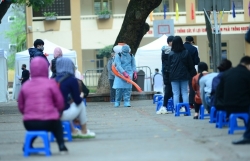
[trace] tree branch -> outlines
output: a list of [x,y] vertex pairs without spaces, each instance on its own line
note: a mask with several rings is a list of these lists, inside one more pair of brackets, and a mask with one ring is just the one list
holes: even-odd
[[10,0],[10,2],[6,1],[3,1],[0,5],[0,23],[1,25],[1,21],[4,16],[12,3]]
[[151,12],[154,9],[161,4],[162,0],[130,0],[130,1],[128,5],[123,23],[121,29],[117,38],[114,45],[117,45],[120,41],[129,45],[133,54],[136,53],[136,52],[143,37],[147,32],[150,28],[148,24],[146,23],[145,22],[148,16]]

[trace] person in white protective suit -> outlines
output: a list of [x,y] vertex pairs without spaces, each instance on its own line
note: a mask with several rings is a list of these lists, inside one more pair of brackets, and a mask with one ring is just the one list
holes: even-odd
[[[115,56],[114,64],[119,73],[121,73],[124,77],[132,79],[134,75],[134,79],[137,79],[137,73],[136,69],[135,60],[133,54],[130,54],[131,49],[130,48],[126,43],[124,46],[118,45],[113,48],[114,52],[116,53]],[[127,83],[126,81],[122,79],[117,76],[115,76],[113,87],[115,89],[116,89],[115,103],[115,107],[119,107],[120,106],[120,102],[122,98],[122,94],[123,95],[124,105],[126,107],[131,107],[130,102],[130,98],[132,90],[132,84]]]

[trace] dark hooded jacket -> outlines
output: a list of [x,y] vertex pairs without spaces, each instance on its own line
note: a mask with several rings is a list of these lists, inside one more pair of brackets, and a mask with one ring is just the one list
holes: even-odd
[[221,74],[221,79],[219,84],[217,87],[215,94],[215,106],[217,110],[226,110],[228,115],[230,115],[230,113],[243,112],[248,112],[250,104],[250,73],[245,66],[241,65],[238,65],[238,66],[229,70],[224,72],[222,76]]
[[167,72],[168,60],[169,54],[171,51],[171,46],[163,46],[162,49],[162,53],[161,57],[162,63],[162,70],[164,82],[165,86],[168,82],[169,84],[169,73]]
[[44,58],[48,63],[49,65],[49,62],[47,58],[44,54],[43,51],[37,48],[30,48],[28,49],[30,56],[30,61],[35,57],[39,56]]
[[193,64],[191,56],[188,52],[187,50],[183,50],[182,52],[176,53],[173,51],[170,52],[168,59],[168,66],[167,70],[169,73],[169,79],[171,82],[174,81],[183,81],[188,80],[195,75],[191,75],[191,74],[194,68],[195,69]]

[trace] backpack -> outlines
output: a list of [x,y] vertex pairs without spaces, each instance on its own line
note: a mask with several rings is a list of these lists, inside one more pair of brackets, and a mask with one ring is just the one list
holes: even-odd
[[84,94],[84,98],[88,98],[87,97],[89,93],[89,90],[85,85],[82,80],[80,80],[82,84],[82,90]]

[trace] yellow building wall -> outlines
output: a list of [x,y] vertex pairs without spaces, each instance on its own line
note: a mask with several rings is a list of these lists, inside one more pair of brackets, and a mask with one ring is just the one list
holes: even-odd
[[127,0],[115,0],[111,1],[113,2],[113,9],[112,13],[115,14],[124,14],[125,13],[127,8],[128,2]]
[[[222,42],[227,42],[227,58],[232,61],[233,66],[235,66],[239,63],[240,59],[244,56],[245,52],[244,43],[244,36],[243,34],[241,35],[222,35],[222,39],[221,37]],[[206,62],[209,66],[209,52],[208,41],[207,36],[197,36],[197,44],[199,48],[199,56],[201,61]]]
[[[178,3],[179,12],[186,11],[185,6],[185,2],[186,4],[185,0],[174,0],[175,4],[174,2],[174,6],[175,6],[176,3]],[[174,7],[174,8],[174,12],[176,8]]]
[[94,10],[93,1],[94,0],[81,0],[81,15],[91,15],[95,14]]
[[82,53],[84,53],[83,56],[83,61],[82,59],[83,65],[83,71],[85,71],[89,69],[96,69],[96,62],[94,61],[92,61],[96,59],[95,54],[96,56],[95,50],[82,50]]

